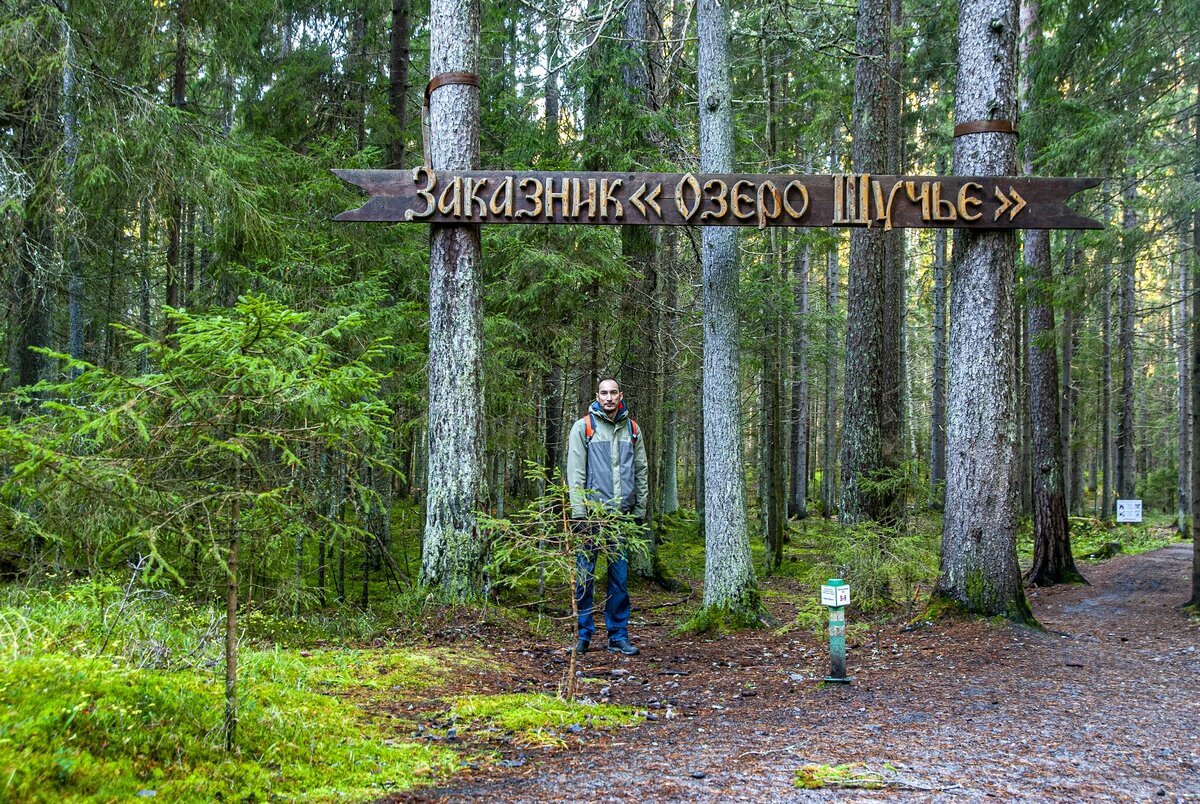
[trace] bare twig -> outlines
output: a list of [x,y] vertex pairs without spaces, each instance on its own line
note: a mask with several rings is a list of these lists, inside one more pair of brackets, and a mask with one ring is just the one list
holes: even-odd
[[639,607],[639,610],[646,611],[657,609],[673,607],[684,604],[694,598],[694,591],[689,589],[689,593],[684,597],[675,601],[643,607]]
[[147,557],[143,556],[139,556],[138,562],[134,565],[129,582],[125,590],[124,596],[116,614],[111,623],[106,633],[103,641],[96,656],[103,655],[113,632],[117,624],[121,619],[121,615],[123,614],[132,594],[133,586],[138,576],[146,564]]
[[805,741],[800,743],[795,743],[784,747],[772,749],[744,751],[735,758],[740,759],[751,756],[763,756],[784,753],[790,754],[795,752],[797,748],[807,745],[809,741]]

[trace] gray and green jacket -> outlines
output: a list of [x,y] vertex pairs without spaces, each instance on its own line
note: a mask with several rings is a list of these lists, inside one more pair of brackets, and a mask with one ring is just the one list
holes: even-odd
[[586,518],[585,497],[601,502],[610,509],[644,519],[648,494],[648,475],[646,451],[642,437],[633,438],[626,406],[622,403],[614,417],[610,418],[596,401],[588,409],[594,420],[594,433],[589,443],[586,434],[587,416],[577,420],[571,429],[568,446],[567,475],[574,519]]

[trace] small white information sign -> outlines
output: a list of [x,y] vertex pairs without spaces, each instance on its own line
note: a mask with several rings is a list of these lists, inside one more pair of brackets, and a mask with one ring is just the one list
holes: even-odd
[[843,584],[839,585],[822,585],[821,590],[821,604],[825,606],[838,607],[848,606],[850,599],[850,588],[848,584]]
[[1116,519],[1117,523],[1138,523],[1142,522],[1142,500],[1138,499],[1117,500]]

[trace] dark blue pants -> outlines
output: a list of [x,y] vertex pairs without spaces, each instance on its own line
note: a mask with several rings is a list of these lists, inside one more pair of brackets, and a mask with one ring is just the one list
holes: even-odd
[[[628,639],[628,623],[631,606],[627,587],[628,563],[624,553],[616,554],[610,552],[607,557],[607,596],[604,613],[609,642]],[[600,547],[585,547],[576,554],[576,600],[578,608],[578,619],[579,637],[590,641],[595,631],[593,614],[594,584],[595,569]]]

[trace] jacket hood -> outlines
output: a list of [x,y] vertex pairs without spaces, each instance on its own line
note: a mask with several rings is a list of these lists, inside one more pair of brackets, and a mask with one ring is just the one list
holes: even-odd
[[628,408],[624,402],[621,402],[615,414],[610,417],[603,409],[600,405],[599,401],[592,401],[588,411],[599,418],[614,424],[621,422],[629,417]]

